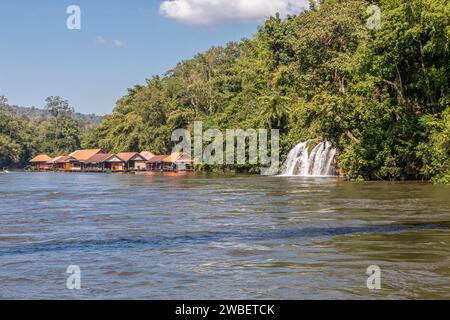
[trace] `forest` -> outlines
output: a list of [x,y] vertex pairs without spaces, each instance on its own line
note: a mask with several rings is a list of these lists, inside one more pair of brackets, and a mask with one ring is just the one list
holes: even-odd
[[57,96],[46,98],[46,109],[28,108],[13,106],[9,105],[6,97],[0,95],[0,169],[5,168],[22,168],[27,166],[29,160],[34,156],[38,154],[43,153],[53,156],[68,154],[74,150],[79,149],[83,147],[83,141],[101,121],[101,117],[90,115],[84,115],[76,113],[67,100]]
[[[15,115],[5,107],[0,107],[0,165],[24,163],[33,154],[40,152],[55,154],[81,147],[98,147],[110,152],[149,150],[155,153],[167,153],[172,149],[171,132],[179,128],[192,129],[193,121],[202,120],[206,129],[262,128],[281,130],[282,161],[291,148],[301,141],[331,141],[338,150],[338,169],[348,180],[423,180],[450,184],[450,97],[449,93],[450,65],[450,3],[446,0],[323,0],[318,3],[312,1],[309,9],[297,15],[283,18],[277,15],[266,20],[252,38],[212,48],[180,63],[164,75],[151,77],[144,83],[129,89],[127,95],[119,99],[112,113],[104,118],[101,124],[92,128],[73,118],[61,99],[51,98],[47,103],[49,110],[54,109],[50,119],[35,120]],[[371,5],[377,5],[381,10],[381,24],[376,28],[367,27],[372,13],[366,9]],[[231,169],[257,173],[258,166],[246,165]]]

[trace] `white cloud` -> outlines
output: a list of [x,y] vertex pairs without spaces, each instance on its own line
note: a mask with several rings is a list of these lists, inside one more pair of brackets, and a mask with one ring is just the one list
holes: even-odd
[[97,44],[105,44],[106,42],[106,40],[101,36],[97,36],[95,41],[96,41]]
[[212,25],[227,22],[248,21],[261,19],[279,13],[283,15],[298,13],[308,6],[308,0],[168,0],[162,2],[160,6],[160,14],[167,17],[173,18],[186,23],[200,25]]
[[118,47],[124,47],[126,44],[124,41],[120,40],[114,40],[114,44]]

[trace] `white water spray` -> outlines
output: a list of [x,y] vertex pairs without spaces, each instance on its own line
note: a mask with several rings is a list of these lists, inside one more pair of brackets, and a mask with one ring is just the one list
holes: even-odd
[[285,176],[336,176],[335,161],[337,151],[333,148],[331,143],[327,141],[318,144],[309,154],[308,149],[308,142],[304,142],[300,143],[291,150],[287,158],[283,174]]

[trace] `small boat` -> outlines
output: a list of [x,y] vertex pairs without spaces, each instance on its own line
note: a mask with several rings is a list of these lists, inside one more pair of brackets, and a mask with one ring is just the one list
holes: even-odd
[[7,169],[3,169],[2,173],[10,173]]

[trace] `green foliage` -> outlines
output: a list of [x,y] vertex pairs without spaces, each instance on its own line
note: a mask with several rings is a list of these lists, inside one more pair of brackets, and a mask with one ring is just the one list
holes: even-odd
[[0,166],[6,166],[10,163],[19,163],[22,155],[22,151],[23,151],[20,145],[13,140],[8,136],[1,134],[0,137]]
[[[278,15],[270,18],[260,27],[254,38],[228,44],[225,48],[214,48],[178,65],[163,78],[156,78],[130,90],[129,94],[120,100],[115,110],[96,131],[100,147],[115,151],[122,149],[148,149],[158,152],[171,150],[170,133],[175,128],[191,128],[193,120],[204,120],[204,129],[213,128],[278,128],[281,133],[282,160],[294,145],[303,140],[312,139],[316,141],[327,139],[333,142],[339,150],[339,170],[349,179],[387,179],[391,180],[418,179],[449,182],[449,143],[448,120],[449,92],[450,31],[449,26],[450,8],[447,0],[380,0],[375,2],[382,10],[382,25],[376,30],[369,30],[366,25],[368,17],[367,8],[373,2],[354,0],[328,0],[324,1],[311,1],[310,10],[283,20]],[[246,165],[233,168],[238,171],[257,172],[257,166]]]
[[420,120],[420,122],[424,129],[423,133],[426,137],[426,142],[421,142],[417,147],[417,157],[421,160],[422,164],[420,168],[420,173],[426,178],[432,178],[433,182],[449,184],[450,182],[450,107],[447,107],[441,116],[424,115]]
[[69,106],[68,102],[58,97],[51,97],[47,99],[47,108],[51,117],[29,117],[22,114],[25,108],[19,109],[22,113],[17,112],[18,108],[9,106],[5,97],[0,96],[0,167],[23,167],[27,165],[29,160],[36,154],[44,153],[53,156],[66,155],[75,150],[80,148],[82,143],[81,138],[88,140],[90,136],[89,131],[92,125],[91,123],[81,121],[78,117],[73,114],[73,109]]
[[57,120],[68,116],[74,113],[74,109],[73,108],[69,106],[69,104],[67,100],[63,100],[62,98],[57,96],[57,97],[52,96],[45,99],[46,103],[47,103],[46,108],[53,117]]
[[[309,10],[282,20],[278,15],[270,18],[260,27],[253,38],[211,49],[179,64],[162,77],[154,77],[128,90],[128,94],[119,100],[112,114],[104,118],[102,124],[92,132],[80,129],[70,117],[64,117],[68,106],[63,99],[49,98],[49,109],[54,117],[40,122],[33,131],[37,136],[26,133],[16,137],[9,128],[23,124],[0,120],[1,145],[14,160],[17,154],[33,153],[37,150],[60,151],[78,146],[98,147],[111,152],[148,150],[157,153],[169,153],[173,144],[170,140],[172,131],[179,128],[192,129],[193,121],[202,120],[204,129],[215,128],[223,129],[274,128],[281,130],[282,161],[296,143],[309,139],[316,141],[328,139],[338,148],[338,170],[349,179],[403,180],[408,179],[432,180],[437,183],[450,182],[449,163],[449,133],[450,3],[446,0],[324,0],[311,2]],[[369,31],[367,7],[373,3],[381,7],[381,27]],[[248,164],[226,169],[242,172],[258,172],[258,166]],[[210,170],[225,169],[205,166]]]

